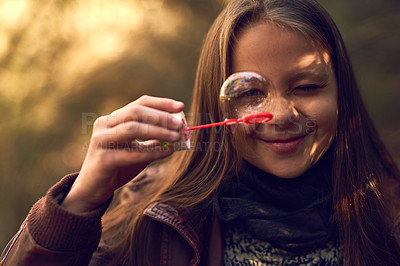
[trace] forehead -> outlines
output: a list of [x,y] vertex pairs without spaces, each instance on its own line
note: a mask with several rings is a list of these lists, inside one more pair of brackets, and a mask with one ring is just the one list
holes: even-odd
[[330,60],[329,53],[317,43],[299,32],[280,26],[271,23],[259,22],[249,26],[238,34],[232,50],[231,67],[232,72],[247,71],[264,72],[304,70],[326,70],[330,65]]

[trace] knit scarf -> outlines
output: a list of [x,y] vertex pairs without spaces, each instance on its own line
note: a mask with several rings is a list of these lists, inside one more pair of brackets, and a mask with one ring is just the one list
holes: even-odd
[[280,178],[265,172],[247,162],[243,166],[237,177],[231,178],[224,185],[215,202],[215,209],[216,215],[222,222],[224,226],[237,227],[257,239],[269,242],[275,247],[292,254],[303,254],[317,248],[321,247],[336,236],[332,209],[332,184],[331,180],[332,160],[330,155],[326,154],[312,167],[299,177],[291,179]]

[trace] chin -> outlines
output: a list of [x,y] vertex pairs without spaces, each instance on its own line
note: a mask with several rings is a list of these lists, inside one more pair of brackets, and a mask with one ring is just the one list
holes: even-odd
[[272,171],[270,171],[262,169],[262,170],[278,177],[286,179],[293,179],[298,177],[307,171],[307,169],[275,169]]
[[306,168],[304,171],[283,171],[275,173],[271,173],[274,175],[281,178],[288,179],[293,179],[298,177],[304,173],[306,172]]

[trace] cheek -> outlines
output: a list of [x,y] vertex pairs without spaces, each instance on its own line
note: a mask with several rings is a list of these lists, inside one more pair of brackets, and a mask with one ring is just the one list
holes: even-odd
[[325,127],[327,131],[334,132],[336,131],[337,121],[337,117],[338,111],[336,103],[327,103],[322,110],[321,114],[320,123]]
[[317,98],[310,100],[305,99],[296,103],[296,108],[302,117],[303,116],[307,121],[307,126],[309,125],[318,127],[319,130],[336,130],[337,118],[337,108],[336,99],[333,95],[328,97],[326,96]]

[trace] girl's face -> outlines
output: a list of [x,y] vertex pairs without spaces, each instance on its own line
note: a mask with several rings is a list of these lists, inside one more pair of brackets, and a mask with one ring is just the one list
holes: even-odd
[[283,178],[293,178],[299,176],[316,163],[321,156],[328,150],[334,138],[337,124],[337,86],[329,55],[318,45],[301,34],[269,23],[260,22],[254,24],[239,34],[238,38],[233,50],[231,67],[233,72],[241,72],[248,71],[257,72],[265,78],[275,96],[274,104],[271,111],[275,116],[269,123],[254,125],[241,125],[236,128],[235,141],[235,146],[244,159],[267,172]]

